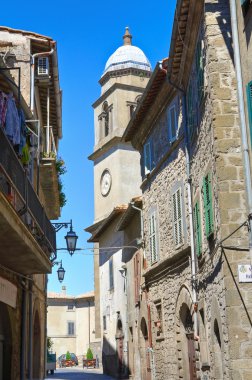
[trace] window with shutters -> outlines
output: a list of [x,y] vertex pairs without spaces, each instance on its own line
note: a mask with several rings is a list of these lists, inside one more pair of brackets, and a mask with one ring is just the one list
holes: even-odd
[[109,260],[109,289],[112,290],[114,289],[114,278],[113,274],[114,276],[113,269],[113,258],[112,256]]
[[144,145],[144,174],[147,175],[152,169],[152,145],[151,140]]
[[103,315],[103,330],[106,331],[107,329],[107,324],[106,315]]
[[70,322],[70,320],[67,324],[68,331],[68,335],[74,335],[75,333],[75,324],[74,322]]
[[249,123],[250,133],[251,147],[252,145],[252,81],[250,81],[247,85],[246,87],[247,91],[247,105],[248,113]]
[[155,263],[158,259],[157,244],[157,232],[156,215],[156,211],[154,211],[150,214],[149,219],[149,237],[150,255],[151,263]]
[[178,122],[178,118],[176,106],[174,103],[168,110],[168,122],[169,136],[169,140],[171,143],[176,140],[177,136]]
[[205,232],[208,239],[211,236],[214,231],[213,214],[212,194],[211,177],[209,172],[204,178],[203,183],[203,190],[204,206],[205,226]]
[[174,238],[174,242],[176,247],[180,246],[183,242],[183,223],[182,202],[182,191],[180,186],[172,195],[173,216],[173,224]]
[[200,256],[202,252],[202,243],[201,224],[201,217],[200,212],[199,201],[197,201],[194,207],[193,213],[194,223],[195,242],[195,249],[197,256]]

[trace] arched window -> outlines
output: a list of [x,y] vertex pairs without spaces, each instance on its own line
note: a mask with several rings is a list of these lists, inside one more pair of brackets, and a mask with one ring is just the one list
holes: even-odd
[[104,118],[103,116],[104,124],[103,122],[104,128],[104,136],[106,137],[109,133],[109,110],[108,103],[106,102],[104,102],[103,106],[103,110]]

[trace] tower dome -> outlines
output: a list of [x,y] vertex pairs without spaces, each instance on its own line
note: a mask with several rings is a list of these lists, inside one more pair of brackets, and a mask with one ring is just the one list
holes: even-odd
[[121,69],[134,68],[151,72],[151,66],[149,61],[143,51],[139,48],[131,44],[132,36],[129,32],[128,26],[127,28],[123,37],[124,41],[124,45],[118,48],[109,58],[105,66],[105,69],[103,75],[109,72],[115,71]]

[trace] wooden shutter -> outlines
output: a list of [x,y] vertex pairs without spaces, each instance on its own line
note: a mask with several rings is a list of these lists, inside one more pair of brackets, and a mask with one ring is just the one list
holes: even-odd
[[213,212],[212,197],[212,193],[211,178],[209,173],[204,179],[203,187],[204,203],[205,224],[206,237],[207,236],[208,237],[212,234],[214,230],[213,221]]
[[197,82],[198,102],[199,104],[201,101],[203,96],[204,90],[204,76],[203,57],[203,40],[201,35],[200,34],[196,49],[196,68]]
[[194,224],[195,240],[196,252],[197,256],[200,256],[201,254],[202,243],[201,224],[201,219],[199,206],[199,202],[196,202],[194,209],[193,215],[194,219]]
[[247,85],[247,105],[248,111],[249,123],[250,133],[251,147],[252,145],[252,81],[250,81]]
[[175,246],[176,246],[180,245],[183,241],[183,229],[182,210],[182,192],[180,187],[172,196],[173,210],[173,220],[174,236]]
[[152,167],[151,162],[152,164],[151,143],[149,142],[144,145],[144,159],[145,171],[145,175],[146,175],[151,172]]
[[153,263],[157,261],[157,245],[156,226],[156,214],[157,213],[153,212],[150,217],[149,220],[149,231],[150,247],[150,251],[151,263]]
[[113,289],[114,287],[113,271],[113,260],[112,257],[109,261],[109,289]]

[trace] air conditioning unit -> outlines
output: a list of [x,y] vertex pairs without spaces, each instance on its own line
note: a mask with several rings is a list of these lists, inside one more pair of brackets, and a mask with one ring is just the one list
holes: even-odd
[[49,76],[49,62],[48,57],[39,57],[38,60],[38,72],[37,70],[38,76]]

